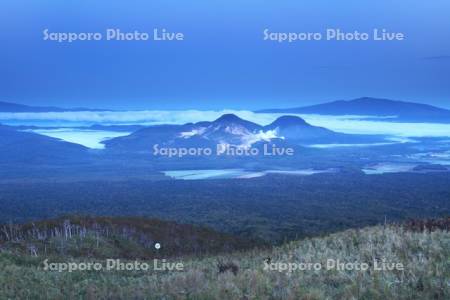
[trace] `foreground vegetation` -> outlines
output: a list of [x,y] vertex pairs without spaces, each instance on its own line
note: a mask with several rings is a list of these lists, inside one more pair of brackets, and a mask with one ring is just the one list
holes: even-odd
[[[95,257],[72,257],[55,253],[46,257],[17,252],[10,242],[3,242],[0,257],[0,299],[7,299],[450,299],[450,236],[449,229],[450,219],[434,222],[413,222],[403,226],[390,225],[348,230],[323,237],[305,239],[269,249],[257,249],[221,255],[213,255],[201,258],[188,258],[172,257],[170,261],[184,263],[183,271],[160,271],[156,270],[140,271],[77,271],[69,272],[45,271],[42,264],[45,257],[54,262],[76,261],[80,262],[101,261]],[[318,263],[325,266],[328,259],[350,262],[367,263],[370,267],[366,271],[329,269],[311,270],[266,270],[267,266],[278,263]],[[401,264],[404,270],[374,270],[374,261]]]
[[[245,239],[222,233],[203,227],[160,220],[136,217],[102,217],[80,216],[69,216],[24,224],[9,224],[0,225],[0,243],[3,251],[8,251],[17,255],[26,255],[38,257],[75,258],[93,258],[100,259],[111,258],[134,259],[150,259],[164,257],[194,256],[198,257],[226,252],[232,252],[246,250],[256,247],[264,247],[265,243]],[[158,249],[154,247],[157,243],[159,245]]]

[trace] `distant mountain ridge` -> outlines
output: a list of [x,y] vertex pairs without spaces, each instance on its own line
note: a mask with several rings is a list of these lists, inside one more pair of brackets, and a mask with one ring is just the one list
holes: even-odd
[[[315,105],[282,109],[266,109],[254,111],[258,113],[299,114],[343,115],[358,115],[376,119],[383,117],[385,121],[404,122],[420,122],[443,123],[450,123],[450,110],[426,104],[394,100],[366,97],[349,100],[339,100]],[[13,112],[17,113],[24,112],[68,112],[91,111],[113,111],[106,109],[74,108],[64,108],[48,106],[32,106],[0,101],[0,112]],[[224,114],[224,122],[229,118],[233,118]],[[232,119],[227,121],[233,121]]]
[[66,108],[39,106],[31,106],[20,104],[0,101],[0,112],[66,112],[71,111],[69,112],[82,111],[107,111],[109,110],[100,109],[78,108]]
[[450,123],[450,110],[425,104],[377,98],[364,97],[351,100],[341,100],[315,105],[295,108],[279,109],[268,109],[256,111],[258,113],[280,113],[303,114],[338,115],[355,115],[379,117],[394,117],[390,120],[405,122],[425,122]]
[[162,147],[210,147],[215,148],[219,144],[224,144],[236,147],[248,147],[268,143],[274,143],[300,146],[321,143],[358,143],[379,141],[385,138],[365,135],[357,135],[340,133],[321,127],[311,125],[301,118],[296,116],[282,116],[266,127],[240,118],[233,114],[226,114],[211,122],[206,121],[181,125],[165,125],[153,126],[139,130],[127,136],[114,138],[103,142],[108,150],[130,151],[137,152],[150,152],[153,145],[158,144]]

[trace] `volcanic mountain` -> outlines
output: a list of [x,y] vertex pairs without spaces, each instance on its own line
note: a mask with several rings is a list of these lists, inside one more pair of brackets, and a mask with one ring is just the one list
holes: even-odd
[[[131,135],[115,138],[104,142],[107,150],[141,152],[151,152],[153,145],[157,144],[163,147],[217,147],[218,143],[238,147],[247,147],[264,143],[272,143],[298,145],[304,145],[318,143],[356,143],[375,139],[371,136],[343,134],[321,127],[314,126],[295,116],[283,116],[266,126],[262,126],[252,122],[244,120],[233,114],[225,114],[214,121],[208,122],[189,123],[184,125],[168,125],[154,126],[139,130]],[[383,138],[376,137],[377,141]]]
[[182,125],[168,125],[154,126],[139,130],[128,136],[115,138],[104,142],[107,149],[131,151],[151,151],[151,147],[155,144],[168,147],[215,147],[219,144],[226,144],[236,146],[250,146],[259,141],[269,141],[276,136],[271,133],[267,133],[263,131],[263,127],[255,123],[244,120],[233,114],[226,114],[211,122],[206,122],[190,123]]

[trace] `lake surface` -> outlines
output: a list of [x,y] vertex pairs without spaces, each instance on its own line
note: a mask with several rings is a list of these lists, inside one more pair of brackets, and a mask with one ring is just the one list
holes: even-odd
[[418,164],[410,163],[403,163],[388,162],[384,163],[380,163],[375,165],[368,166],[362,169],[363,172],[368,175],[391,173],[412,172],[415,167],[419,165]]
[[101,142],[112,138],[129,135],[129,132],[116,132],[112,131],[92,130],[85,129],[65,128],[60,128],[56,129],[45,129],[25,130],[27,131],[36,133],[60,139],[69,142],[80,144],[86,147],[94,149],[103,149],[105,145],[101,143]]
[[441,152],[431,152],[417,153],[409,156],[409,158],[415,159],[421,162],[424,162],[432,164],[449,165],[450,165],[450,151],[445,151]]
[[220,169],[214,170],[208,169],[210,170],[182,170],[164,171],[164,174],[175,179],[188,180],[216,179],[247,179],[260,177],[264,176],[268,174],[280,174],[289,175],[306,176],[315,174],[326,173],[333,173],[338,171],[334,169],[318,170],[311,169],[295,170],[276,170],[254,171],[248,171],[241,169]]

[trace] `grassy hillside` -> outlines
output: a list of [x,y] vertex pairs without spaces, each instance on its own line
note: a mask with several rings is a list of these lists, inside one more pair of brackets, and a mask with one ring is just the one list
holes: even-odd
[[[450,299],[450,236],[449,229],[450,219],[434,222],[413,222],[403,226],[385,226],[371,227],[360,230],[349,230],[324,237],[306,239],[270,249],[236,252],[225,255],[213,255],[201,258],[172,258],[167,261],[183,263],[183,271],[162,271],[156,270],[138,271],[102,270],[63,272],[44,270],[43,260],[47,257],[14,252],[11,247],[13,242],[3,242],[0,257],[0,298],[29,299]],[[325,268],[328,259],[346,262],[368,263],[368,270],[340,270],[336,268]],[[48,259],[54,262],[103,262],[95,257],[71,258],[66,255],[53,255]],[[310,263],[324,265],[320,270],[285,270],[283,267]],[[403,270],[374,270],[375,261],[379,268],[383,262],[403,265]],[[271,266],[278,264],[280,268],[274,271]]]

